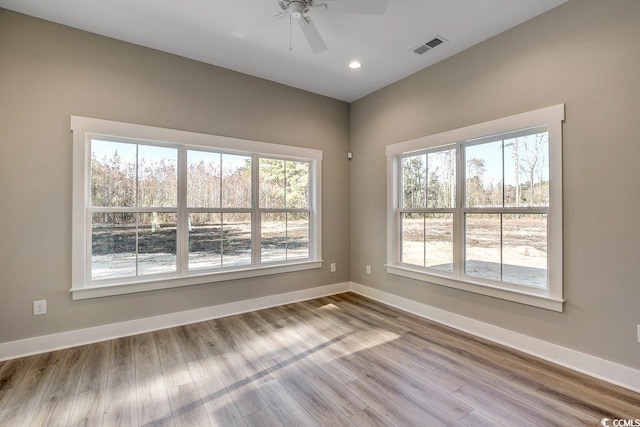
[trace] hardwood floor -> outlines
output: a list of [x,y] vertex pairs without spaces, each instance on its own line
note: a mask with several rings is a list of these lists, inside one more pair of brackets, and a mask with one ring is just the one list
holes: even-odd
[[600,418],[640,419],[640,394],[632,392],[352,294],[348,293],[271,309],[23,358],[0,363],[0,426],[165,426],[318,426],[396,426],[441,425],[494,426],[599,425]]

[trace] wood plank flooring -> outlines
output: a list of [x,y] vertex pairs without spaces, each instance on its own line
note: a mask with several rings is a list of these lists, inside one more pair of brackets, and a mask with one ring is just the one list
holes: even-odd
[[270,309],[23,358],[0,362],[0,426],[382,426],[455,425],[478,426],[538,426],[599,425],[600,418],[640,419],[640,395],[370,300],[348,293]]

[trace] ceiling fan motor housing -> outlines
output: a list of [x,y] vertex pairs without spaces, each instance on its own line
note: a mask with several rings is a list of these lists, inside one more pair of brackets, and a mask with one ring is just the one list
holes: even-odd
[[304,16],[309,10],[309,6],[311,6],[314,0],[280,0],[278,3],[281,8],[289,13],[294,19],[298,19]]

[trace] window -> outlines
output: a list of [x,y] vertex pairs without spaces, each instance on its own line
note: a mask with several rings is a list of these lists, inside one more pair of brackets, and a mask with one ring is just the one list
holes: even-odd
[[387,147],[389,181],[388,272],[394,274],[554,310],[562,312],[562,220],[561,123],[564,118],[564,105],[551,107],[393,145]]
[[72,116],[74,139],[73,272],[73,298],[79,299],[219,281],[321,267],[320,174],[322,151]]

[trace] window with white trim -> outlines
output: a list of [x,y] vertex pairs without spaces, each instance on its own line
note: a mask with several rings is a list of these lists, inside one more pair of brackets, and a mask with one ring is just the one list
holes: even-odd
[[564,105],[559,105],[393,145],[387,147],[389,188],[388,239],[388,272],[394,274],[562,312],[562,146],[561,123],[564,118]]
[[321,267],[320,182],[322,151],[117,122],[72,116],[72,130],[74,135],[73,298],[79,299],[219,281]]

